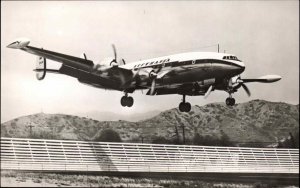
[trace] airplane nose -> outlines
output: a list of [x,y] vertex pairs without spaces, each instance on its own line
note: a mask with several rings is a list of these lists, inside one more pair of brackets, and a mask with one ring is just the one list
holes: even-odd
[[245,70],[245,66],[244,63],[239,61],[240,62],[232,62],[233,64],[229,67],[231,67],[230,70],[230,72],[236,75],[236,74],[240,74]]
[[241,66],[241,71],[243,72],[245,70],[245,66]]
[[242,62],[238,62],[237,64],[239,68],[239,72],[242,73],[245,69],[245,64]]

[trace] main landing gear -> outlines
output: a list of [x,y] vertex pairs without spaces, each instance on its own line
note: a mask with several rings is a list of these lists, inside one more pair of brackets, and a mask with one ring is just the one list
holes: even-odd
[[124,95],[121,99],[121,105],[124,107],[128,106],[126,107],[131,107],[133,105],[134,101],[135,100],[131,97],[127,95],[129,94],[125,93],[125,97]]
[[183,103],[182,101],[179,105],[179,110],[182,112],[189,112],[191,109],[191,104],[187,102],[185,102],[185,95],[183,95]]

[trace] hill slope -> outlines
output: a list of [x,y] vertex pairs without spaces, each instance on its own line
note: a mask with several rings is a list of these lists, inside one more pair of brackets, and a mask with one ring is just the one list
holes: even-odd
[[139,113],[127,115],[120,114],[112,112],[108,112],[102,111],[103,112],[97,111],[88,111],[90,112],[80,113],[76,114],[79,116],[91,118],[95,120],[102,121],[115,121],[122,120],[134,122],[140,121],[146,119],[148,119],[157,115],[161,112],[159,111],[150,111],[143,113]]
[[[142,121],[137,122],[117,121],[99,121],[82,117],[59,114],[45,114],[41,113],[22,117],[1,124],[1,136],[10,137],[25,137],[48,138],[62,139],[83,140],[92,140],[99,135],[102,130],[110,127],[119,133],[123,141],[140,140],[142,136],[145,141],[150,140],[154,136],[162,136],[168,139],[175,135],[175,126],[181,132],[181,125],[185,126],[186,139],[192,139],[195,133],[202,135],[211,135],[220,138],[222,130],[232,141],[245,142],[276,142],[277,139],[281,139],[287,137],[289,132],[299,130],[299,105],[294,105],[283,103],[278,103],[259,100],[254,100],[244,103],[238,104],[233,107],[228,107],[223,103],[214,103],[203,106],[193,106],[191,112],[187,113],[181,113],[177,108],[168,110],[152,118]],[[29,125],[33,126],[31,136]]]

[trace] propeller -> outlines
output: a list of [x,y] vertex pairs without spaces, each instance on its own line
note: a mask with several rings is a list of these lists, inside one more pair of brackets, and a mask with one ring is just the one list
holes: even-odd
[[152,70],[149,74],[149,76],[151,80],[151,87],[149,91],[148,90],[149,95],[153,95],[155,94],[156,80],[158,76],[158,74],[162,68],[162,66],[160,66],[157,71]]
[[[239,83],[237,85],[233,87],[235,91],[236,90],[237,90],[241,87],[242,87],[250,98],[251,94],[251,93],[249,89],[245,84],[243,79],[241,79],[240,75],[239,75],[234,82],[235,83]],[[233,83],[233,80],[232,81]]]

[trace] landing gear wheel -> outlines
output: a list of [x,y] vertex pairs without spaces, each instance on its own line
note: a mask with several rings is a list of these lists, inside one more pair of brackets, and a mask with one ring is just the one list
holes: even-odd
[[131,107],[133,105],[134,101],[132,97],[127,97],[127,107]]
[[188,103],[181,102],[179,105],[179,110],[182,112],[189,112],[191,109],[191,105],[192,104]]
[[128,106],[127,105],[127,97],[125,96],[124,95],[121,99],[121,105],[124,107]]
[[231,98],[231,106],[234,106],[235,104],[235,99],[233,98]]
[[121,98],[121,105],[124,107],[128,106],[126,107],[131,107],[133,105],[134,101],[132,97],[124,96]]
[[235,99],[233,98],[228,97],[225,102],[226,102],[226,105],[230,106],[234,106],[235,104]]
[[179,105],[179,109],[181,112],[185,112],[184,108],[185,104],[186,103],[181,102]]
[[190,103],[186,103],[185,102],[186,106],[185,112],[190,112],[191,108],[191,104]]
[[187,102],[185,102],[185,99],[186,95],[183,95],[183,100],[181,101],[184,101],[179,104],[179,110],[182,112],[189,112],[191,109],[191,104]]

